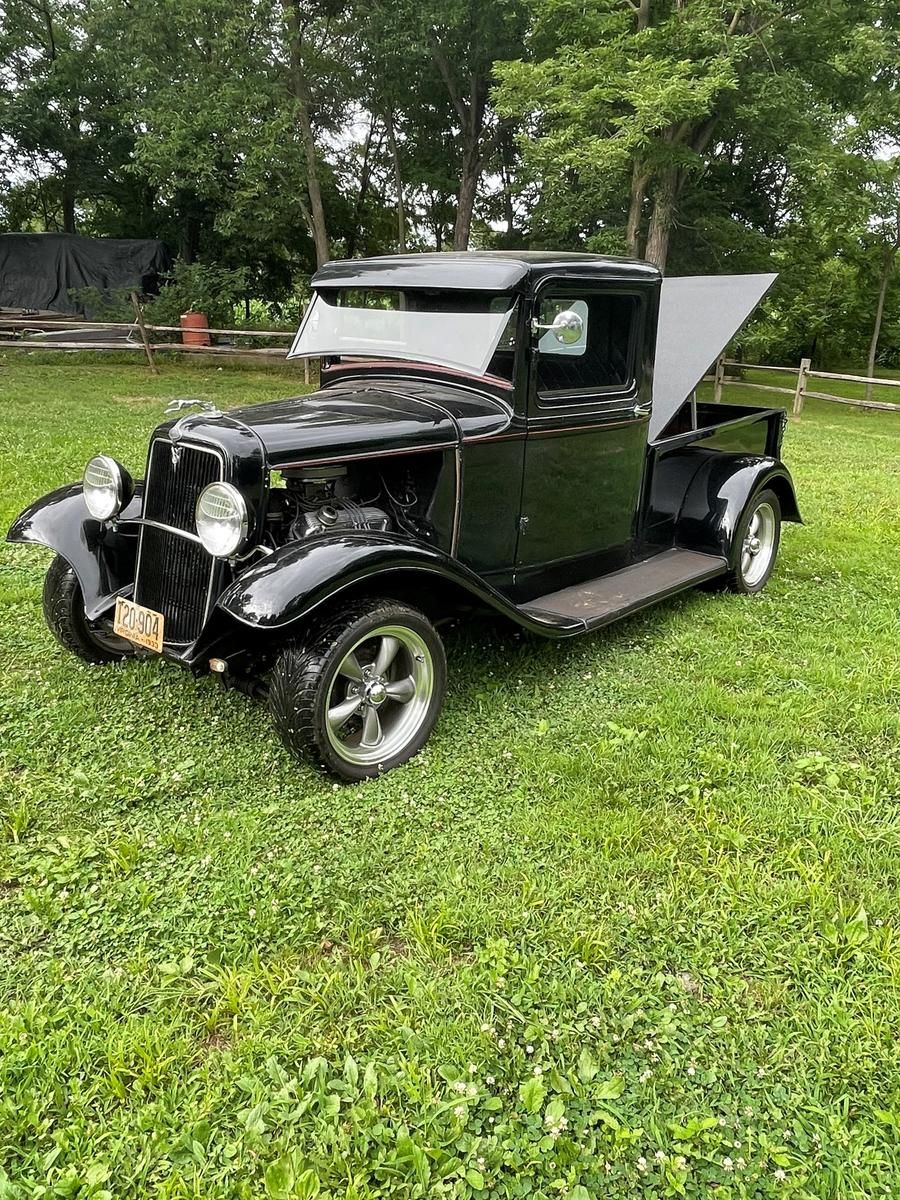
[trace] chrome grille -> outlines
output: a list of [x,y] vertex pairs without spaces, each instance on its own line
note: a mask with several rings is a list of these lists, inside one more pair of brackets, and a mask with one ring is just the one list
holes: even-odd
[[139,603],[162,613],[165,619],[164,636],[167,643],[187,644],[196,640],[208,615],[216,583],[221,581],[222,566],[190,534],[194,534],[194,513],[197,497],[208,484],[223,478],[222,461],[217,453],[186,445],[182,446],[158,439],[151,444],[144,493],[143,520],[139,545],[134,599]]
[[209,484],[222,478],[221,462],[217,454],[190,446],[184,446],[157,439],[152,444],[149,456],[143,518],[194,533],[194,512],[197,496]]

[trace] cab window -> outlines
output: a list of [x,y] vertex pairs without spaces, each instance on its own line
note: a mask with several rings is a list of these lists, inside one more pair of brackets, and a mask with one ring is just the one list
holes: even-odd
[[634,294],[606,292],[591,294],[555,291],[542,298],[538,323],[549,326],[560,312],[573,311],[582,319],[583,332],[575,343],[561,343],[550,330],[545,331],[537,343],[537,389],[542,402],[559,402],[600,391],[621,391],[632,387],[635,375],[636,333],[641,300]]

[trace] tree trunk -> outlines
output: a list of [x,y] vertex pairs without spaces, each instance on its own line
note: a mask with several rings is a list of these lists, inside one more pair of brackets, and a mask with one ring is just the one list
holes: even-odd
[[641,169],[641,165],[636,161],[633,168],[630,201],[626,230],[626,240],[628,252],[632,257],[639,258],[641,249],[641,231],[643,207],[647,185],[649,180],[647,174]]
[[393,113],[392,109],[388,109],[385,119],[386,130],[393,164],[397,202],[398,252],[402,254],[406,252],[406,218],[403,194],[403,186],[401,166],[396,139]]
[[678,195],[680,188],[680,173],[677,167],[668,167],[662,174],[654,192],[654,200],[650,223],[645,256],[648,261],[658,266],[661,271],[665,271],[669,246],[670,235],[675,219]]
[[318,164],[317,151],[309,114],[310,110],[309,96],[302,55],[302,33],[299,14],[296,0],[281,0],[288,35],[290,64],[290,90],[296,106],[296,119],[305,158],[309,207],[309,224],[315,247],[317,265],[321,266],[329,260],[330,255],[325,214],[318,177]]
[[68,165],[63,178],[62,198],[63,233],[76,234],[76,217],[75,213],[76,205],[75,182],[74,173]]
[[352,259],[355,255],[360,225],[371,176],[371,169],[370,154],[376,119],[372,115],[365,141],[360,177],[360,183],[354,210],[354,217],[347,244],[347,257]]
[[469,146],[464,150],[458,196],[457,216],[454,229],[453,250],[464,250],[468,249],[478,183],[482,165],[480,152],[477,146]]
[[[893,270],[898,249],[897,244],[886,248],[883,256],[878,297],[874,324],[867,362],[867,374],[870,378],[874,376],[876,361],[882,326],[887,292]],[[866,384],[865,399],[870,402],[873,397],[873,384]]]

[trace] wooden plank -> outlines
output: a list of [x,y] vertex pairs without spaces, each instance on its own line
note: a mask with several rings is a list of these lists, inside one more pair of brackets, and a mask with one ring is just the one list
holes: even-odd
[[[123,323],[92,321],[67,321],[15,318],[10,320],[0,319],[0,327],[14,329],[19,328],[31,330],[58,330],[90,328],[103,329],[133,329],[136,323]],[[249,330],[212,328],[204,331],[214,334],[246,337],[294,339],[297,331]],[[180,326],[146,324],[146,329],[151,332],[182,332]]]
[[891,411],[900,412],[900,405],[886,402],[859,400],[806,390],[805,395],[809,397],[861,408],[883,411]]
[[770,385],[751,383],[738,379],[726,378],[725,382],[735,384],[733,385],[751,389],[769,391],[793,396],[795,393],[795,389]]
[[[44,342],[24,341],[3,343],[3,350],[20,350],[38,354],[46,350],[56,350],[98,352],[125,352],[142,349],[141,344],[124,342],[112,345],[108,342],[98,343],[52,341]],[[150,343],[151,350],[155,353],[163,352],[194,353],[217,355],[232,355],[285,358],[288,350],[279,348],[262,348],[203,346],[189,346],[178,343]]]
[[900,380],[872,377],[865,377],[854,375],[809,370],[808,374],[812,377],[871,385],[900,387]]
[[737,367],[750,370],[760,370],[781,372],[785,372],[793,374],[797,373],[797,367],[771,366],[747,363],[731,360],[727,360],[725,364],[727,366]]
[[142,310],[138,296],[136,292],[132,290],[131,298],[141,336],[142,341],[149,367],[154,375],[158,375],[159,372],[154,360],[153,353],[149,339],[146,326],[144,322]]
[[811,365],[811,359],[802,357],[797,377],[793,408],[793,415],[795,419],[800,419],[804,403],[809,370]]

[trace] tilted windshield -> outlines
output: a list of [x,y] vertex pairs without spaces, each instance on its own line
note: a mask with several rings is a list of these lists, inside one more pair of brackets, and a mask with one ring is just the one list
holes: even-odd
[[317,290],[305,315],[288,357],[319,356],[340,356],[388,358],[433,364],[476,375],[495,374],[511,381],[514,351],[515,297],[507,294],[432,290],[390,290],[349,288]]

